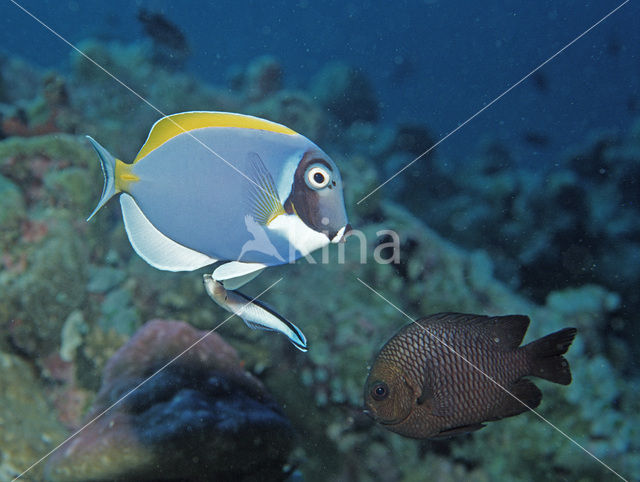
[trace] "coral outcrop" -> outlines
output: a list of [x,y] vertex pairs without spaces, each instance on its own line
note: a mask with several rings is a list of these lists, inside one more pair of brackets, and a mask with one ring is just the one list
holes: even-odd
[[[521,313],[531,315],[530,340],[566,326],[577,326],[580,332],[568,356],[575,379],[569,387],[544,386],[545,402],[541,414],[629,479],[640,478],[640,464],[634,454],[640,450],[637,356],[633,342],[637,249],[637,175],[638,127],[625,136],[608,134],[590,142],[546,172],[514,166],[507,147],[492,144],[472,163],[455,163],[430,154],[388,186],[356,204],[430,138],[428,129],[414,125],[383,127],[376,123],[376,99],[349,66],[331,67],[310,91],[290,89],[266,59],[253,64],[260,93],[249,97],[242,81],[231,90],[204,84],[187,75],[161,69],[149,61],[146,47],[85,41],[82,48],[165,112],[199,109],[240,111],[262,115],[294,127],[313,138],[341,167],[350,222],[363,234],[312,256],[314,260],[268,270],[245,288],[246,294],[258,294],[281,276],[285,278],[262,298],[303,329],[311,347],[307,354],[299,353],[280,337],[249,329],[233,318],[217,330],[239,354],[229,356],[238,371],[217,369],[213,358],[176,367],[151,380],[92,426],[66,459],[66,450],[55,453],[48,472],[51,479],[72,480],[72,464],[86,480],[93,463],[98,478],[148,476],[151,464],[160,463],[167,474],[178,467],[191,478],[213,473],[213,458],[223,453],[229,462],[251,449],[242,444],[255,438],[235,439],[235,450],[226,435],[248,427],[237,420],[226,427],[219,413],[247,413],[247,421],[259,423],[265,406],[282,431],[273,441],[273,466],[257,455],[255,461],[279,471],[292,441],[284,418],[262,386],[274,394],[299,438],[290,460],[307,480],[474,480],[550,478],[601,480],[609,472],[534,414],[503,421],[473,435],[437,442],[410,441],[377,427],[362,415],[362,389],[370,359],[406,318],[359,281],[369,285],[412,317],[449,310],[494,314]],[[0,403],[1,474],[19,473],[65,438],[61,423],[70,430],[116,400],[186,341],[167,341],[154,352],[141,345],[154,344],[138,334],[112,362],[107,362],[140,327],[143,319],[184,319],[199,329],[212,329],[223,314],[203,293],[201,273],[171,273],[156,271],[135,255],[126,238],[117,203],[112,203],[88,224],[84,221],[103,189],[99,165],[83,137],[55,133],[27,138],[12,136],[0,141],[0,348],[20,370],[33,397],[33,404]],[[159,115],[89,63],[74,54],[71,71],[64,79],[70,110],[78,114],[83,133],[94,135],[122,159],[132,159]],[[14,72],[25,72],[23,100],[38,97],[44,75],[12,60]],[[399,233],[400,263],[373,263],[373,253],[388,253],[389,229]],[[13,372],[0,372],[1,394],[17,393]],[[5,78],[4,102],[15,107],[14,78]],[[173,323],[151,333],[194,333],[190,328]],[[4,426],[15,434],[20,423],[28,427],[25,439],[7,438]],[[92,458],[103,442],[105,459],[119,461],[111,467]],[[183,432],[185,422],[196,428],[191,437]],[[212,350],[228,354],[234,350],[216,345]],[[212,410],[211,399],[219,401],[222,412]],[[202,424],[193,408],[203,406]],[[202,451],[219,442],[225,449]],[[174,452],[155,450],[166,443]],[[125,457],[116,445],[131,449]],[[123,431],[110,431],[107,420]],[[221,442],[211,434],[226,433]],[[107,367],[101,390],[100,374]]]
[[101,388],[84,422],[88,425],[58,450],[47,463],[46,478],[53,481],[118,480],[200,480],[204,479],[238,480],[259,472],[265,480],[281,480],[286,474],[283,469],[291,446],[293,433],[291,425],[261,383],[242,368],[235,350],[223,341],[219,335],[196,330],[184,322],[154,320],[147,323],[107,362]]

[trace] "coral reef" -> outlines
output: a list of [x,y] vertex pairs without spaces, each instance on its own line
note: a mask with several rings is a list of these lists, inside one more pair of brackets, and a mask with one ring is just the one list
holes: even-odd
[[316,75],[312,83],[311,92],[319,101],[334,117],[347,126],[357,121],[373,122],[377,120],[379,115],[378,101],[375,96],[374,91],[368,79],[361,71],[340,62],[336,62],[327,65]]
[[[640,124],[627,136],[604,135],[546,172],[514,167],[507,147],[490,143],[473,163],[453,163],[430,153],[388,189],[381,190],[357,205],[396,166],[411,159],[430,137],[426,127],[413,125],[383,127],[375,123],[377,103],[363,76],[344,66],[332,67],[317,76],[312,92],[287,88],[273,59],[261,59],[244,70],[234,89],[214,87],[152,63],[148,45],[108,44],[88,40],[81,48],[165,112],[198,109],[241,111],[265,116],[294,127],[315,141],[340,164],[351,225],[364,233],[298,264],[269,270],[246,287],[247,294],[257,294],[283,275],[282,282],[262,298],[306,332],[310,347],[308,354],[297,353],[282,337],[247,329],[238,319],[231,319],[218,330],[237,351],[215,345],[231,359],[239,377],[204,376],[202,371],[169,370],[92,428],[83,447],[97,449],[100,440],[111,445],[106,457],[120,457],[116,468],[98,464],[96,470],[120,470],[123,477],[135,478],[160,455],[147,448],[176,436],[183,421],[199,426],[192,408],[212,397],[252,413],[257,393],[273,392],[299,438],[291,458],[306,480],[468,480],[550,478],[601,480],[607,471],[533,414],[499,422],[476,434],[440,442],[408,440],[382,430],[361,413],[363,385],[371,358],[406,318],[358,281],[358,277],[413,317],[449,310],[494,314],[523,313],[531,316],[528,340],[570,325],[580,330],[568,357],[575,380],[562,390],[546,384],[540,413],[628,478],[640,478],[636,454],[640,447],[636,367],[632,333],[637,281],[637,156]],[[203,293],[201,273],[171,273],[156,271],[135,255],[127,240],[116,202],[85,224],[102,187],[99,164],[82,136],[55,133],[27,138],[13,136],[0,141],[0,348],[19,369],[34,403],[0,404],[1,438],[18,433],[17,424],[28,424],[25,439],[3,438],[0,477],[22,471],[64,438],[63,425],[72,430],[152,371],[171,350],[142,347],[139,333],[132,342],[147,362],[125,363],[121,352],[108,361],[148,318],[182,319],[200,329],[213,329],[224,314]],[[64,81],[70,109],[78,115],[83,134],[94,135],[122,159],[132,159],[159,115],[75,53]],[[25,65],[2,71],[8,108],[42,95],[43,74]],[[161,457],[199,457],[182,472],[196,478],[213,468],[205,463],[213,437]],[[385,229],[399,233],[400,263],[374,264],[371,255],[389,239]],[[66,458],[62,450],[50,464],[50,479],[71,479],[68,466],[85,467],[85,460]],[[20,398],[12,370],[0,373],[1,394]],[[98,438],[108,420],[130,431]],[[16,72],[25,72],[25,87],[19,97],[12,89]],[[284,449],[291,443],[288,435],[271,445]],[[112,444],[131,448],[129,459]],[[166,394],[164,409],[154,402],[161,393]],[[229,393],[249,393],[242,403]],[[259,93],[248,95],[248,77]],[[2,59],[3,65],[19,65],[17,61]],[[369,262],[361,263],[361,245]],[[244,455],[233,450],[228,460]],[[100,393],[100,372],[106,369]],[[42,478],[37,466],[32,478]],[[138,436],[150,443],[142,448]]]
[[42,82],[42,89],[38,96],[28,101],[20,100],[12,108],[0,107],[0,138],[14,136],[26,137],[37,136],[57,132],[74,132],[77,119],[70,106],[66,82],[62,77],[50,72],[44,75]]
[[[640,307],[640,296],[635,288],[640,282],[640,234],[637,179],[640,174],[640,124],[636,124],[626,136],[608,132],[599,133],[549,167],[512,167],[519,162],[511,158],[507,146],[494,142],[486,142],[477,158],[460,163],[442,162],[431,153],[414,166],[388,191],[441,234],[469,249],[485,248],[495,262],[496,276],[541,303],[551,291],[586,284],[597,284],[619,293],[624,300],[610,316],[610,326],[602,335],[610,339],[612,353],[618,338],[638,333],[637,325],[630,322]],[[372,153],[379,164],[392,165],[394,160],[383,148]],[[420,179],[428,179],[428,189],[424,189]],[[405,165],[411,158],[399,158]],[[639,353],[636,345],[634,357]]]
[[15,184],[5,177],[0,174],[0,225],[9,232],[16,232],[20,221],[25,215],[25,204],[24,199],[20,190]]
[[277,119],[281,123],[312,139],[322,138],[325,134],[326,128],[326,123],[320,107],[304,92],[296,91],[283,90],[265,99],[261,102],[253,103],[246,107],[249,114],[271,119]]
[[293,432],[289,422],[258,380],[243,370],[235,350],[223,341],[219,335],[196,330],[183,322],[153,320],[147,323],[108,362],[104,371],[102,386],[86,419],[87,427],[61,447],[49,460],[46,472],[46,480],[56,481],[133,479],[140,480],[183,480],[196,479],[237,480],[258,472],[264,480],[279,480],[287,476],[283,470],[291,445]]
[[[44,454],[53,449],[65,432],[64,427],[51,413],[50,406],[45,395],[46,386],[38,378],[30,364],[14,354],[0,350],[0,480],[12,480],[35,462]],[[42,466],[36,466],[30,473],[30,480],[42,480]]]
[[266,56],[254,60],[249,64],[243,84],[246,94],[247,99],[251,102],[261,101],[280,90],[282,86],[282,81],[283,73],[282,68],[278,60],[270,56]]
[[44,74],[41,70],[22,59],[0,51],[0,74],[2,89],[0,96],[0,104],[4,107],[35,98],[40,91]]

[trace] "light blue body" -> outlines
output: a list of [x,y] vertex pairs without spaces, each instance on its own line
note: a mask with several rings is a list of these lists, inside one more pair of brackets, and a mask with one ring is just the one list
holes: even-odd
[[[257,154],[273,178],[276,186],[293,184],[293,173],[303,154],[311,148],[320,149],[303,136],[229,127],[197,129],[177,136],[159,147],[134,164],[131,172],[141,179],[130,184],[129,191],[151,223],[166,236],[180,244],[216,259],[263,263],[270,267],[300,258],[302,254],[294,250],[287,239],[277,233],[269,232],[269,240],[278,254],[254,250],[242,252],[243,245],[254,238],[248,230],[245,216],[252,216],[251,190],[256,188],[250,180],[253,174],[248,161],[253,153]],[[219,157],[195,140],[192,136],[211,148]],[[235,167],[239,172],[223,161],[220,156]],[[284,197],[289,192],[280,192]]]

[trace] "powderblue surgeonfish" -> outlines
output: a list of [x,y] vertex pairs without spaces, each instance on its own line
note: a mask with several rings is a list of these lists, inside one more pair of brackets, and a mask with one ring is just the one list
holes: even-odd
[[[171,271],[192,271],[217,262],[222,262],[211,275],[205,275],[205,287],[211,298],[228,311],[237,314],[251,327],[285,333],[297,348],[307,351],[306,339],[299,329],[265,305],[233,291],[255,277],[265,268],[292,262],[330,243],[341,241],[349,230],[339,170],[330,157],[307,138],[280,124],[247,115],[218,112],[185,112],[164,117],[154,124],[146,141],[131,164],[115,158],[93,139],[89,140],[99,155],[105,180],[102,196],[90,219],[112,197],[119,194],[125,228],[132,247],[143,259],[156,268]],[[252,305],[242,310],[243,303]]]

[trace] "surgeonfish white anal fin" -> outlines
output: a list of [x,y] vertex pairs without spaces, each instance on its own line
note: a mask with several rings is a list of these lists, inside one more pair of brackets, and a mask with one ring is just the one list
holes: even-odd
[[217,260],[206,255],[186,247],[172,240],[163,234],[151,223],[138,206],[133,197],[126,193],[122,193],[120,199],[125,227],[130,243],[139,256],[155,268],[168,271],[192,271],[216,262]]
[[238,316],[251,328],[278,332],[286,335],[295,347],[304,352],[308,350],[306,338],[300,329],[263,303],[236,291],[228,290],[218,281],[214,280],[211,274],[204,274],[204,280],[205,288],[210,297],[225,310]]
[[243,285],[253,279],[267,266],[262,263],[248,263],[236,261],[231,261],[217,267],[212,274],[213,279],[217,281],[224,281],[224,284],[227,289],[235,289]]
[[257,153],[251,151],[248,155],[248,172],[251,182],[248,199],[253,216],[256,221],[263,225],[269,225],[271,221],[280,215],[286,212],[278,195],[276,187],[272,176]]
[[86,136],[99,156],[104,179],[103,191],[100,199],[96,207],[87,219],[87,221],[91,220],[96,213],[116,194],[115,173],[116,159],[103,147],[99,143],[89,136]]

